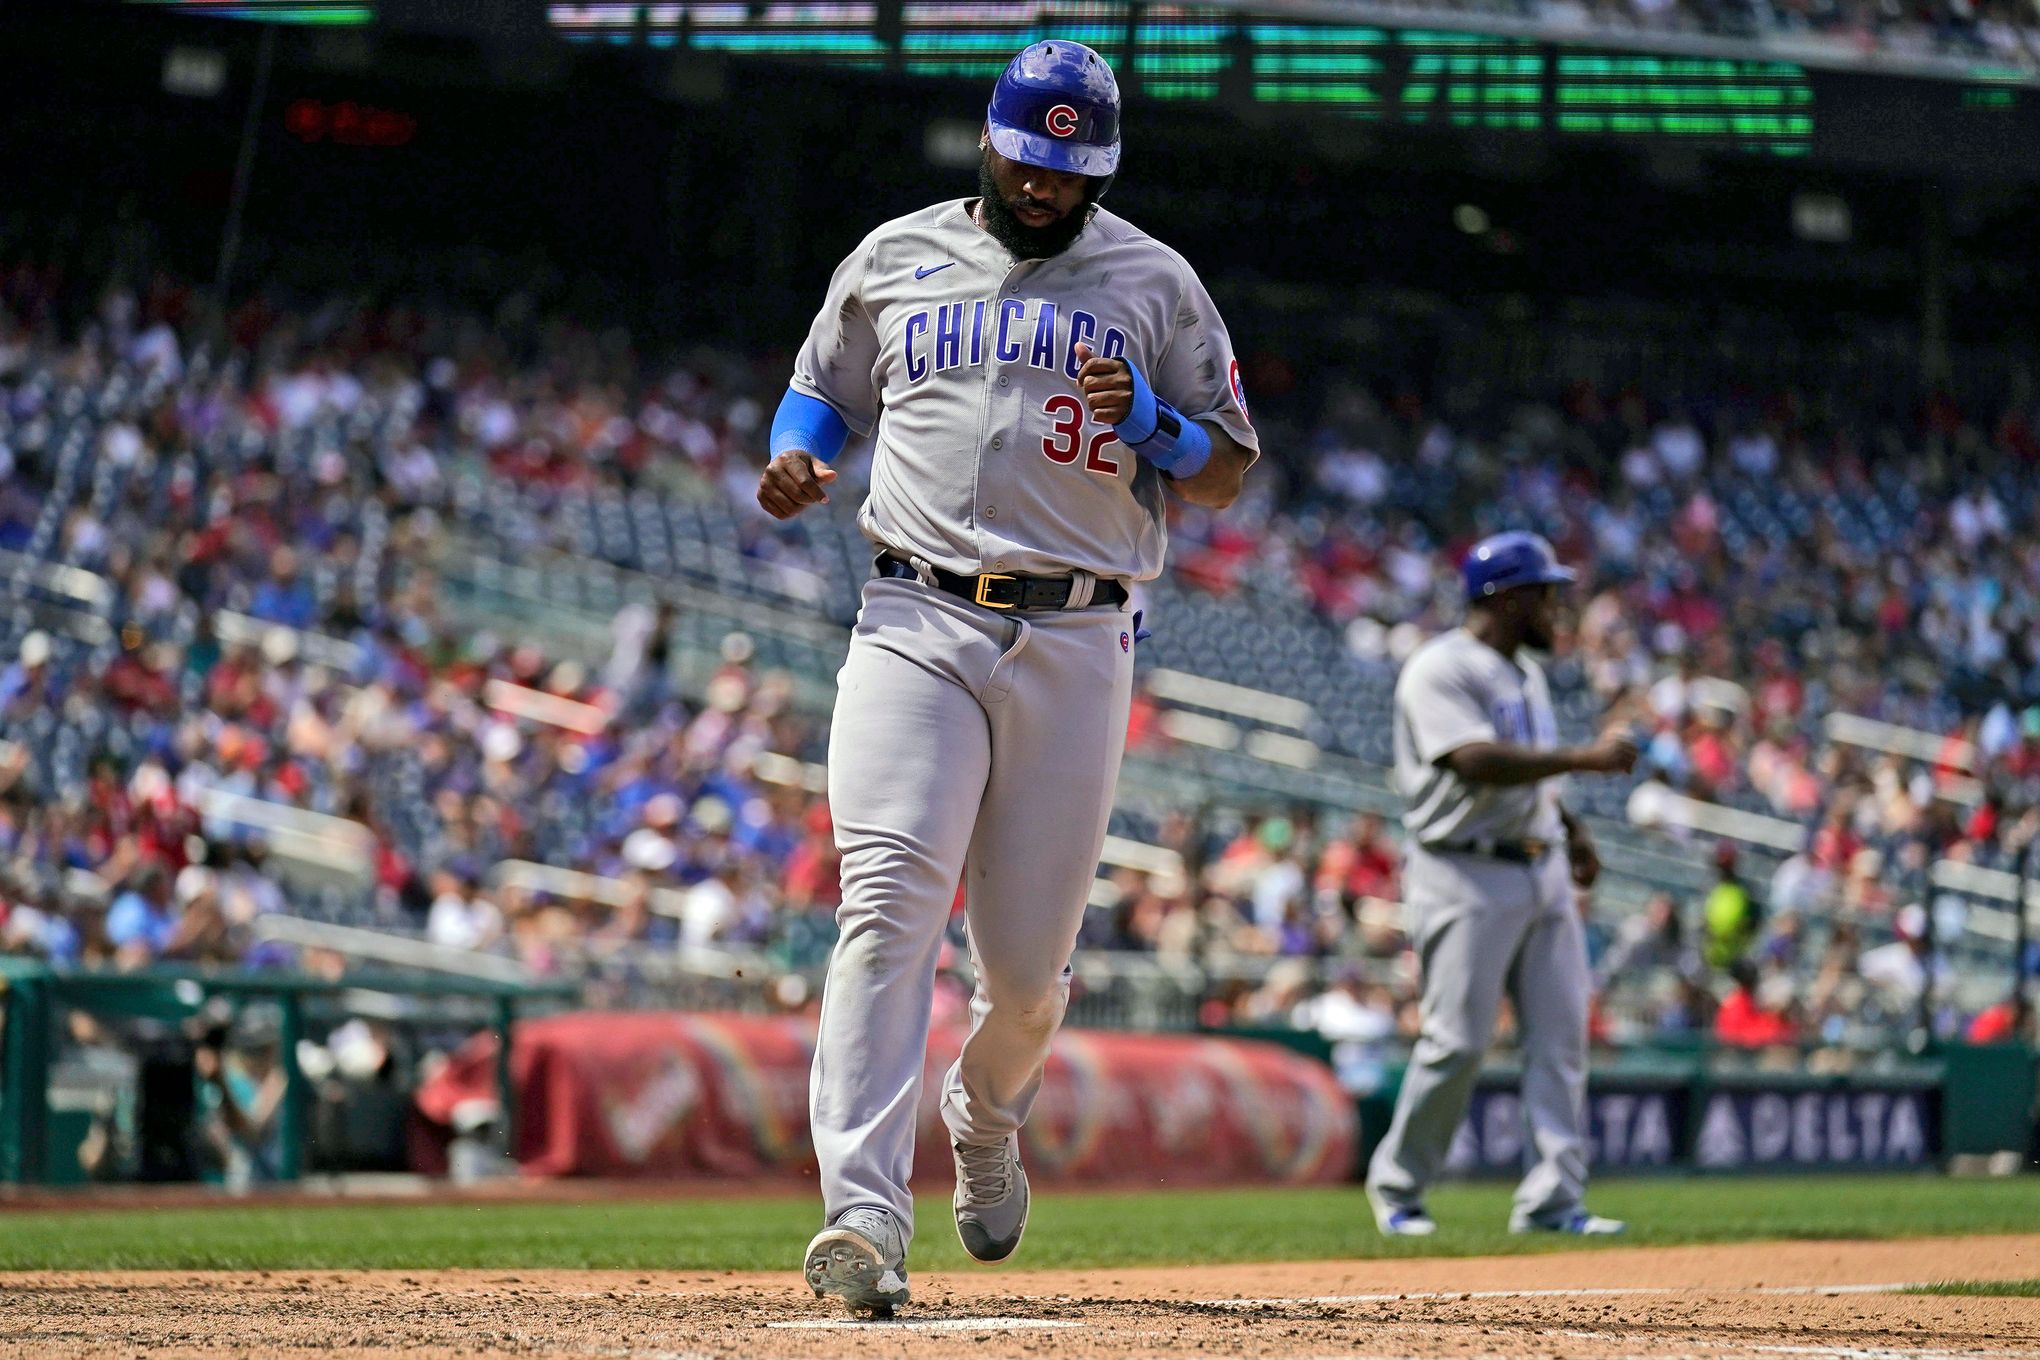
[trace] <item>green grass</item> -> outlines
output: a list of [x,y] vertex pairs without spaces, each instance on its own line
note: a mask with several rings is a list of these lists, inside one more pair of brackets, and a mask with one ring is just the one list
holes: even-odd
[[[0,1212],[0,1269],[191,1268],[254,1269],[483,1267],[487,1268],[790,1269],[819,1220],[819,1205],[806,1195],[553,1204],[228,1204],[208,1208]],[[1442,1187],[1430,1200],[1442,1231],[1431,1240],[1386,1242],[1375,1234],[1361,1193],[1353,1188],[1102,1193],[1047,1192],[1039,1196],[1020,1263],[1030,1267],[1117,1266],[1186,1262],[1517,1253],[1579,1248],[1579,1239],[1508,1236],[1506,1185]],[[1639,1179],[1598,1183],[1590,1200],[1596,1211],[1630,1220],[1632,1231],[1612,1244],[1651,1245],[1789,1238],[1845,1239],[2029,1231],[2040,1223],[2040,1177],[1985,1181],[1889,1176],[1785,1179]],[[914,1267],[947,1269],[967,1265],[949,1222],[947,1194],[932,1186],[922,1195]]]
[[1904,1291],[1912,1294],[2040,1298],[2040,1279],[1995,1281],[1985,1280],[1948,1281],[1918,1286]]

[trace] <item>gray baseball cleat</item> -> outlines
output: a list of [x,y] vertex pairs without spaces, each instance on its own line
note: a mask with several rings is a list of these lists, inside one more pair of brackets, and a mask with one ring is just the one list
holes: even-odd
[[811,1241],[805,1255],[804,1277],[816,1296],[837,1295],[852,1314],[887,1317],[909,1301],[903,1236],[889,1212],[875,1208],[857,1208],[848,1211]]
[[959,1238],[969,1255],[981,1263],[1004,1261],[1017,1248],[1025,1231],[1030,1199],[1028,1180],[1019,1158],[1017,1134],[996,1144],[981,1145],[953,1142],[957,1181],[953,1204]]

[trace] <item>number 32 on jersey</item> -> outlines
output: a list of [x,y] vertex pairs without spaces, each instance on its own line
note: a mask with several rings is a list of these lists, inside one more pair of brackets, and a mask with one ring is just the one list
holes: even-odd
[[1068,393],[1056,393],[1047,399],[1042,410],[1051,420],[1050,432],[1042,439],[1042,454],[1052,462],[1063,465],[1075,464],[1081,452],[1085,470],[1104,476],[1118,477],[1121,464],[1106,451],[1119,443],[1114,427],[1100,424],[1086,439],[1087,409],[1079,397]]

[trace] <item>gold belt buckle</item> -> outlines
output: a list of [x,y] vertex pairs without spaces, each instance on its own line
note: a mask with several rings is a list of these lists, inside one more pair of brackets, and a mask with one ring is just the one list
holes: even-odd
[[995,609],[1011,609],[1017,606],[1013,603],[998,603],[987,598],[987,591],[992,583],[1015,580],[1014,576],[995,574],[983,574],[978,576],[974,596],[974,602],[984,607]]
[[1541,861],[1551,847],[1549,842],[1542,840],[1524,840],[1522,845],[1525,852],[1533,862]]

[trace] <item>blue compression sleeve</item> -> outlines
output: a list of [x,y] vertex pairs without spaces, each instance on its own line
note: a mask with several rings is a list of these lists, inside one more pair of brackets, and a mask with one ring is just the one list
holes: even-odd
[[804,450],[823,463],[830,463],[842,451],[850,432],[848,425],[830,403],[789,388],[776,412],[770,434],[770,454],[775,457],[790,450]]
[[1122,442],[1133,448],[1145,442],[1156,432],[1159,401],[1139,368],[1129,360],[1123,360],[1127,365],[1133,384],[1132,406],[1127,417],[1115,427]]
[[1133,403],[1127,418],[1115,427],[1122,442],[1161,471],[1177,479],[1193,476],[1208,463],[1212,450],[1209,434],[1196,421],[1186,418],[1152,390],[1141,371],[1129,360],[1125,360],[1133,382]]

